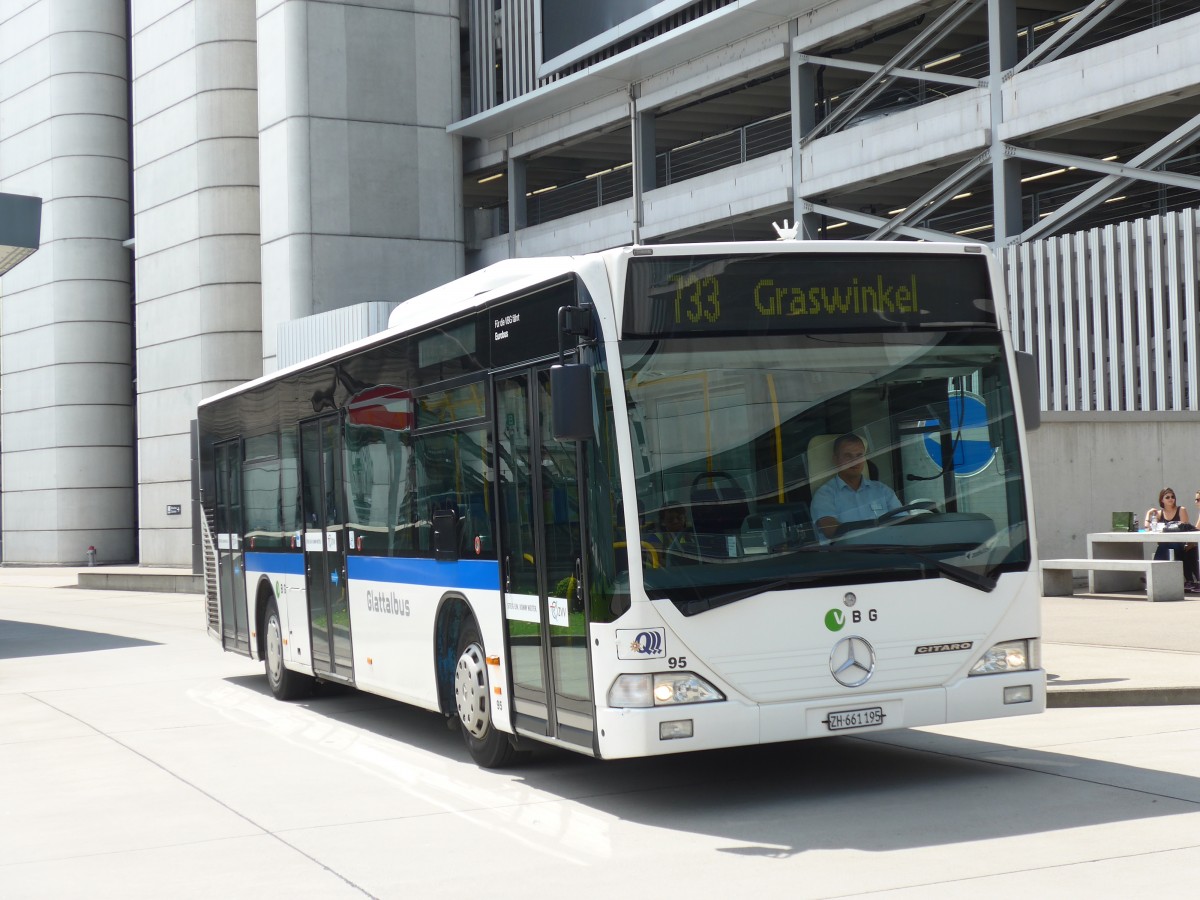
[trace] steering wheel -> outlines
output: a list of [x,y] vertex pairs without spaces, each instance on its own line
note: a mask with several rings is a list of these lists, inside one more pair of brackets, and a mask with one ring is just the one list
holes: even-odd
[[929,515],[936,511],[938,505],[932,500],[918,500],[889,511],[879,516],[876,522],[881,525],[906,517],[910,514],[923,515]]

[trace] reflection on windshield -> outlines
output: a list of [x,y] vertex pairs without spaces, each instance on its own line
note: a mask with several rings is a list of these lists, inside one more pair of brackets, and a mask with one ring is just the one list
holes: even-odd
[[920,333],[799,336],[748,339],[708,338],[622,342],[622,357],[635,465],[644,580],[650,596],[674,599],[686,611],[786,586],[953,576],[987,590],[997,572],[1028,568],[1024,501],[1010,381],[997,335]]

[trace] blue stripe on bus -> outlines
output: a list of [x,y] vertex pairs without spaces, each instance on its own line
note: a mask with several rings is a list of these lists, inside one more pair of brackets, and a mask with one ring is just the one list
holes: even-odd
[[[492,590],[499,590],[499,566],[497,561],[463,560],[455,562],[440,562],[426,558],[398,558],[350,556],[347,561],[349,578],[381,582]],[[304,553],[290,553],[246,552],[245,557],[245,571],[278,575],[305,575]]]
[[304,557],[302,553],[280,553],[246,552],[244,558],[246,571],[272,574],[305,575]]
[[353,557],[348,558],[348,574],[350,578],[379,582],[402,583],[441,587],[454,587],[466,589],[499,590],[500,584],[498,561],[462,560],[454,562],[441,562],[426,558]]

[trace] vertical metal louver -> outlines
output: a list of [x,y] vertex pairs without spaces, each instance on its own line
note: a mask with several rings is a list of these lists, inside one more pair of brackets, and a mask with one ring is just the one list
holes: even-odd
[[1043,411],[1175,412],[1200,410],[1200,282],[1197,259],[1200,245],[1200,216],[1195,209],[1187,209],[1024,243],[1003,249],[1014,344],[1038,357]]
[[205,508],[201,517],[204,569],[204,586],[207,630],[212,637],[220,639],[221,634],[219,577],[216,545],[213,539],[213,512]]

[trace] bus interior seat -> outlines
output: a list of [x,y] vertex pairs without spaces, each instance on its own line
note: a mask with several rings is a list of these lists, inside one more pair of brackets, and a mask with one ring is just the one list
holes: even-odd
[[696,532],[703,534],[737,534],[750,511],[744,490],[732,476],[722,471],[709,471],[701,473],[694,478],[690,490],[690,502],[692,522]]
[[810,494],[814,496],[822,485],[836,474],[836,467],[833,460],[833,445],[838,436],[833,434],[817,434],[809,440],[806,453],[806,466],[808,474]]

